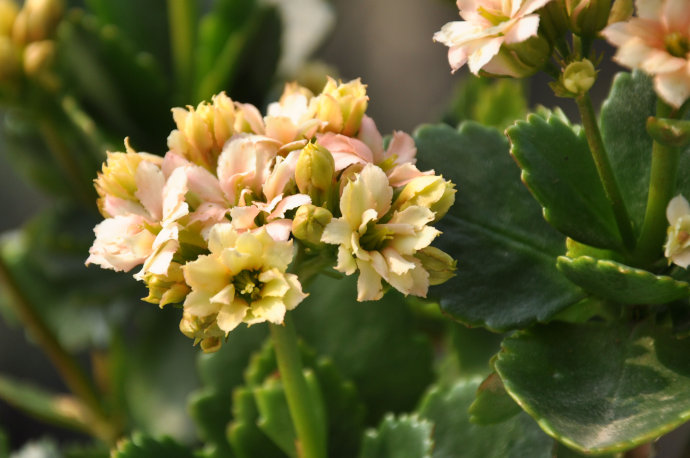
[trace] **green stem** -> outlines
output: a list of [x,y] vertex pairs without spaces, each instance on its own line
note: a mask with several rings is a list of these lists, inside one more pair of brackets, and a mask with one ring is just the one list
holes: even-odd
[[270,324],[270,328],[281,378],[284,387],[291,416],[298,438],[298,455],[302,458],[326,458],[326,442],[322,423],[305,378],[298,345],[296,332],[289,316],[287,316],[283,325]]
[[38,345],[46,354],[56,368],[67,386],[83,403],[90,413],[93,419],[92,429],[94,434],[110,444],[114,443],[118,435],[117,427],[111,425],[104,411],[97,394],[91,382],[73,357],[64,348],[23,293],[20,287],[13,277],[2,256],[0,256],[0,284],[10,297],[9,303],[18,318],[35,340]]
[[168,0],[167,5],[173,63],[177,79],[179,96],[183,103],[190,103],[189,99],[192,94],[192,82],[194,63],[194,51],[196,40],[196,29],[198,21],[198,0]]
[[[661,257],[663,244],[665,240],[668,223],[666,219],[666,208],[676,189],[676,179],[680,155],[680,149],[661,144],[655,141],[652,150],[652,158],[647,205],[644,220],[635,253],[635,260],[638,265],[644,266],[654,262]],[[659,100],[657,107],[657,117],[667,117],[672,114],[671,108]]]
[[633,248],[635,243],[635,239],[630,219],[623,199],[606,151],[597,122],[589,95],[586,93],[575,99],[577,103],[590,150],[593,158],[602,184],[613,211],[616,222],[625,248],[629,250]]

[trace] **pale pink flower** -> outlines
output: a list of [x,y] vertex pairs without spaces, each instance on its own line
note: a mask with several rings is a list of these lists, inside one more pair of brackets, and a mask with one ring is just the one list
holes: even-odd
[[539,15],[533,13],[551,0],[457,0],[460,16],[465,20],[447,23],[434,36],[434,40],[442,43],[449,47],[448,59],[453,72],[468,63],[471,72],[478,75],[480,68],[495,75],[521,76],[499,53],[502,46],[524,42],[531,37],[536,36],[539,24]]
[[619,48],[613,60],[629,68],[640,69],[654,77],[654,86],[658,95],[669,104],[678,108],[690,97],[690,6],[686,0],[636,0],[637,15],[626,22],[613,23],[601,32],[607,40]]

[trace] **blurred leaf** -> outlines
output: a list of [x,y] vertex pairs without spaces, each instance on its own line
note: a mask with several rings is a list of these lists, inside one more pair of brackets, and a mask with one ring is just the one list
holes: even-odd
[[189,411],[196,424],[201,438],[206,442],[207,446],[212,446],[217,457],[232,456],[226,430],[231,420],[232,402],[232,391],[243,383],[243,374],[252,352],[256,351],[267,336],[266,326],[238,327],[228,337],[227,341],[218,352],[210,354],[199,353],[197,357],[197,366],[204,388],[191,394],[189,401]]
[[397,418],[390,414],[384,418],[377,430],[371,430],[366,433],[363,440],[361,458],[378,458],[382,457],[397,458],[421,458],[431,457],[433,446],[432,434],[433,424],[427,420],[421,419],[416,416],[401,415]]
[[61,25],[58,35],[62,69],[70,88],[74,91],[88,113],[100,124],[107,124],[117,138],[131,137],[134,147],[161,154],[166,150],[162,140],[166,138],[173,125],[169,110],[170,104],[167,94],[169,83],[154,58],[149,54],[141,52],[120,29],[112,25],[103,25],[94,17],[79,11],[73,11]]
[[678,281],[668,276],[657,276],[645,270],[637,269],[614,261],[598,259],[587,256],[582,256],[575,258],[560,256],[557,261],[557,268],[570,280],[587,291],[598,297],[624,304],[646,304],[655,305],[662,304],[690,296],[690,284]]
[[495,424],[506,420],[521,412],[521,409],[509,395],[506,391],[500,378],[494,371],[480,384],[477,390],[476,398],[469,408],[470,420],[473,424],[484,425]]
[[136,45],[139,50],[153,54],[164,69],[170,69],[170,56],[169,33],[167,17],[167,6],[165,0],[147,0],[143,2],[139,0],[84,0],[90,10],[99,20],[104,25],[110,24],[115,26]]
[[252,389],[247,387],[238,387],[233,394],[233,422],[229,425],[228,432],[229,441],[232,445],[232,449],[236,456],[243,458],[265,457],[266,458],[284,458],[286,455],[258,428],[256,424],[259,414],[256,405]]
[[504,129],[518,119],[524,118],[527,113],[527,100],[525,96],[524,85],[521,81],[506,78],[502,79],[480,78],[468,74],[457,86],[448,111],[442,121],[454,127],[464,121],[471,120],[484,125]]
[[475,378],[468,380],[461,380],[449,387],[434,387],[423,400],[418,410],[419,416],[432,422],[434,426],[433,438],[434,444],[433,457],[476,458],[551,458],[552,441],[527,414],[523,413],[499,424],[486,426],[477,425],[470,422],[468,410],[473,400],[481,379]]
[[644,322],[635,324],[611,324],[591,323],[578,325],[554,323],[517,333],[505,340],[495,366],[506,388],[522,407],[535,418],[546,432],[567,445],[587,454],[612,453],[629,449],[655,439],[685,422],[690,414],[690,341],[675,339],[667,329]]
[[70,395],[57,395],[31,385],[0,374],[0,399],[34,417],[53,424],[81,431],[90,431],[88,413],[81,404],[79,400]]
[[451,343],[459,362],[459,375],[466,378],[473,375],[485,376],[492,370],[489,360],[500,348],[500,344],[503,337],[501,334],[492,333],[481,328],[470,328],[458,323],[450,323],[450,329]]
[[367,408],[367,425],[379,423],[383,414],[390,411],[397,413],[411,410],[433,377],[432,370],[432,349],[427,338],[416,330],[414,318],[402,296],[394,291],[389,291],[380,301],[360,303],[356,301],[356,281],[354,276],[337,280],[321,276],[308,287],[310,295],[293,313],[299,334],[318,354],[331,358],[334,364],[344,377],[353,381]]
[[53,439],[45,438],[25,443],[22,447],[11,455],[11,458],[63,458],[62,454],[59,449],[57,444]]
[[543,207],[544,218],[554,227],[576,241],[597,247],[614,248],[621,246],[621,240],[610,205],[600,180],[583,131],[579,127],[575,130],[555,116],[545,119],[531,114],[526,121],[520,121],[506,131],[511,143],[511,153],[522,170],[521,177],[535,198]]
[[280,447],[282,451],[292,458],[297,458],[297,451],[295,445],[297,440],[297,436],[291,419],[284,388],[281,381],[274,379],[268,379],[261,385],[254,388],[253,391],[255,400],[259,414],[257,425],[274,443]]
[[177,458],[194,458],[195,454],[191,450],[168,437],[163,437],[159,439],[155,439],[149,436],[142,434],[135,434],[130,438],[118,444],[117,449],[112,451],[111,458],[150,458],[154,457]]
[[564,249],[564,237],[551,228],[542,218],[540,208],[519,180],[519,171],[508,153],[508,142],[498,130],[482,127],[475,123],[465,123],[457,130],[444,125],[420,127],[415,134],[420,170],[435,169],[443,172],[444,178],[452,180],[458,187],[458,195],[454,205],[437,226],[444,232],[436,245],[458,259],[457,275],[445,283],[430,290],[430,295],[440,298],[441,307],[445,312],[464,323],[500,331],[524,327],[537,321],[544,321],[583,298],[585,294],[575,287],[556,270],[554,260]]

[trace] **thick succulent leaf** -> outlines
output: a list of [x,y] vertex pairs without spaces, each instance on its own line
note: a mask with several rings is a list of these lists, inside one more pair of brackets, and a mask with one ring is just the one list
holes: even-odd
[[469,380],[461,380],[448,387],[437,386],[433,388],[423,400],[418,411],[420,417],[427,419],[434,424],[433,440],[434,444],[433,457],[478,458],[550,458],[553,441],[539,429],[538,425],[526,414],[522,413],[506,421],[496,425],[482,426],[470,423],[468,410],[482,379],[474,378]]
[[506,131],[511,143],[511,153],[522,170],[522,179],[537,200],[542,205],[545,219],[554,227],[572,239],[590,245],[614,249],[622,244],[611,208],[600,180],[583,131],[573,128],[554,115],[546,119],[536,115],[530,115],[526,121],[520,121]]
[[370,430],[365,434],[362,447],[361,458],[377,458],[381,457],[400,458],[431,458],[433,447],[432,433],[433,429],[433,424],[427,420],[421,419],[415,415],[402,415],[397,418],[390,414],[384,418],[377,430]]
[[581,299],[585,295],[564,278],[555,268],[555,258],[564,252],[564,238],[543,220],[539,207],[520,181],[519,172],[508,152],[508,143],[499,131],[467,122],[457,131],[447,126],[424,126],[415,133],[420,169],[434,168],[457,185],[456,203],[438,225],[444,233],[436,245],[458,259],[457,275],[446,283],[431,289],[430,294],[440,297],[440,304],[444,311],[466,324],[484,326],[494,330],[505,330],[523,327],[535,322],[548,320],[554,314]]
[[649,183],[649,172],[651,161],[652,140],[646,133],[646,122],[648,117],[654,114],[656,97],[649,77],[641,72],[621,73],[616,76],[609,96],[602,106],[600,121],[602,136],[615,174],[629,214],[636,228],[640,228],[643,222]]
[[259,414],[257,425],[263,432],[291,458],[297,458],[297,452],[295,445],[297,438],[288,407],[284,388],[282,382],[276,379],[269,379],[263,384],[253,389],[254,396]]
[[562,256],[557,259],[557,267],[566,277],[586,291],[600,298],[626,304],[649,304],[653,305],[662,304],[690,296],[690,284],[676,280],[669,276],[657,276],[645,270],[637,269],[614,261],[598,259],[587,256],[572,258]]
[[155,457],[178,458],[194,458],[195,454],[188,448],[176,442],[169,437],[155,438],[142,434],[134,434],[131,438],[123,442],[118,443],[117,449],[112,452],[111,456],[114,458],[148,458]]
[[299,334],[319,355],[331,358],[334,364],[344,377],[353,381],[367,408],[367,425],[376,425],[387,411],[398,413],[411,410],[433,377],[432,368],[433,353],[428,338],[415,329],[414,318],[402,296],[391,290],[380,301],[360,303],[356,301],[356,280],[352,277],[337,280],[320,275],[308,289],[310,295],[293,313]]
[[521,412],[521,408],[510,396],[506,391],[499,376],[494,372],[489,375],[481,384],[477,390],[476,398],[469,408],[470,420],[473,424],[484,425],[495,424],[506,420],[516,415]]
[[537,420],[544,431],[571,447],[585,453],[615,453],[650,441],[690,419],[690,341],[675,339],[667,329],[643,322],[636,324],[568,324],[554,323],[518,333],[506,339],[495,363],[496,368],[511,396],[531,415]]
[[0,374],[0,399],[26,413],[43,421],[65,427],[82,431],[90,431],[88,412],[77,398],[67,395],[61,395],[50,393],[45,390],[15,379]]
[[500,343],[503,337],[501,334],[492,333],[481,328],[470,328],[458,323],[449,323],[450,331],[451,344],[458,362],[458,375],[465,377],[476,375],[485,376],[489,374],[492,370],[489,360],[500,348]]
[[228,428],[228,440],[232,446],[232,450],[237,457],[244,458],[251,458],[259,456],[269,458],[282,458],[286,457],[285,453],[256,425],[259,415],[255,401],[253,390],[247,387],[238,387],[233,394],[233,421]]
[[215,456],[222,457],[233,456],[227,438],[227,426],[230,422],[232,417],[232,391],[243,383],[243,374],[248,363],[251,353],[257,349],[265,339],[267,334],[265,326],[255,326],[250,328],[242,327],[234,330],[228,337],[227,341],[218,352],[210,354],[199,353],[197,363],[199,375],[204,387],[190,396],[189,403],[190,414],[195,421],[200,437],[204,440],[208,448],[212,448]]

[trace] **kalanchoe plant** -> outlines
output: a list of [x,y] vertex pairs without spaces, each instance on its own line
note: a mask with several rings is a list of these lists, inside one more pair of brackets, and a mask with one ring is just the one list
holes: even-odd
[[[367,87],[358,79],[347,82],[325,77],[313,88],[289,81],[275,101],[262,107],[275,65],[280,25],[275,9],[261,2],[218,0],[207,11],[192,0],[173,0],[146,15],[170,40],[142,31],[128,10],[141,2],[87,0],[88,12],[49,0],[26,1],[24,5],[0,0],[0,99],[9,109],[4,130],[28,157],[30,175],[63,199],[57,208],[0,243],[0,272],[9,308],[51,358],[72,395],[57,395],[0,373],[0,399],[46,421],[84,432],[99,441],[62,451],[69,456],[292,457],[523,457],[622,456],[634,448],[635,456],[652,456],[654,440],[690,419],[690,257],[690,181],[683,172],[690,164],[688,47],[690,7],[684,0],[457,0],[460,21],[447,24],[433,38],[448,46],[452,72],[466,65],[475,76],[506,76],[496,86],[475,78],[462,89],[445,119],[464,120],[459,126],[424,125],[411,135],[397,131],[384,138],[369,115]],[[517,79],[541,72],[551,77],[550,90],[578,109],[580,121],[570,120],[561,109],[537,108],[529,115]],[[588,93],[602,81],[603,39],[616,47],[611,58],[634,72],[618,74],[598,114]],[[90,373],[71,354],[91,347]],[[57,454],[58,444],[49,442],[32,445]],[[191,416],[197,432],[178,426]],[[8,449],[0,430],[0,456]],[[83,216],[98,209],[100,221]]]

